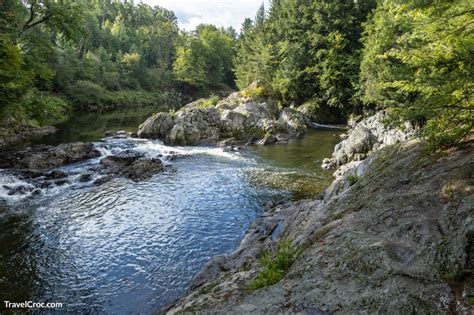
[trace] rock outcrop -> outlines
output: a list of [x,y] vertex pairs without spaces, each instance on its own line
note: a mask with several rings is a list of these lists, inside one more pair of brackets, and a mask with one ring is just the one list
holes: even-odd
[[332,158],[323,160],[323,168],[328,169],[335,168],[352,161],[359,161],[365,159],[372,152],[384,146],[402,142],[414,136],[416,128],[409,123],[405,123],[404,128],[394,127],[386,124],[387,114],[384,110],[363,120],[359,118],[351,119],[349,123],[351,128],[346,135],[343,135],[344,140],[335,147]]
[[[400,144],[388,145],[352,167],[348,167],[320,199],[285,203],[272,208],[253,223],[236,251],[228,255],[214,257],[194,280],[187,295],[162,312],[170,314],[201,312],[218,314],[473,314],[472,300],[474,289],[474,210],[474,160],[474,144],[472,140],[461,148],[448,150],[441,155],[426,155],[417,141],[413,140]],[[249,286],[262,269],[257,260],[263,250],[271,250],[283,239],[292,241],[292,246],[302,252],[279,283],[252,291]],[[378,139],[377,134],[368,135],[362,128],[357,138],[365,144]],[[371,130],[364,124],[359,127]]]
[[275,138],[277,134],[286,135],[280,138],[289,138],[297,136],[305,132],[310,123],[303,113],[294,109],[286,108],[281,112],[273,100],[255,100],[241,96],[238,92],[233,94],[215,105],[206,105],[201,101],[190,103],[174,114],[170,113],[158,113],[149,118],[139,127],[138,136],[143,138],[162,139],[166,144],[179,145],[194,145],[206,143],[214,143],[229,138],[235,138],[245,143],[250,142],[265,144],[273,143],[264,139]]

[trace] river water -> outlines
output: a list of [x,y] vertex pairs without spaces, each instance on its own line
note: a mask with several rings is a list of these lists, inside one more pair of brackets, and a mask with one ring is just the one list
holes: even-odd
[[[263,211],[265,202],[291,198],[302,198],[317,195],[331,182],[331,175],[319,168],[322,158],[329,157],[339,138],[334,130],[312,130],[304,138],[292,140],[289,144],[250,148],[235,152],[226,152],[220,148],[206,147],[168,147],[157,141],[133,139],[101,139],[104,129],[133,129],[143,117],[130,117],[125,113],[121,119],[107,119],[107,114],[95,119],[79,116],[63,125],[60,133],[42,141],[48,143],[55,143],[82,140],[94,141],[103,156],[129,150],[146,153],[149,157],[161,156],[167,165],[166,171],[138,183],[119,178],[100,186],[73,181],[86,169],[100,161],[95,159],[64,167],[62,170],[70,174],[71,184],[43,190],[39,196],[9,196],[2,186],[22,184],[10,170],[0,170],[0,299],[15,302],[30,300],[41,302],[63,302],[66,310],[75,313],[91,313],[146,314],[151,313],[183,294],[192,278],[212,256],[227,253],[236,248],[249,225]],[[186,154],[184,158],[168,161],[167,156],[177,153]],[[122,113],[109,113],[115,117],[121,117]],[[144,111],[136,116],[150,114]]]

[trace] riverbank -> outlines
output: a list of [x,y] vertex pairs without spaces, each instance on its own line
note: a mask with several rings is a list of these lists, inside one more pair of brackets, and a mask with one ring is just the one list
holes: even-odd
[[[343,164],[335,174],[337,179],[319,198],[287,203],[273,207],[253,223],[237,249],[229,255],[214,257],[195,278],[187,295],[161,312],[170,314],[196,312],[235,314],[248,313],[258,314],[301,313],[339,314],[365,312],[370,313],[424,314],[441,313],[469,314],[473,309],[474,278],[472,272],[474,262],[473,163],[474,146],[471,138],[459,147],[434,154],[427,154],[418,140],[411,140],[396,144],[379,144],[370,137],[357,137],[356,126],[348,136],[365,141],[351,144],[370,143],[371,147],[338,145],[333,156],[333,165]],[[352,150],[343,150],[345,161],[337,159],[343,146]],[[363,161],[347,161],[348,152],[353,153],[349,158]],[[281,243],[290,242],[291,251]],[[285,261],[284,268],[278,264]]]

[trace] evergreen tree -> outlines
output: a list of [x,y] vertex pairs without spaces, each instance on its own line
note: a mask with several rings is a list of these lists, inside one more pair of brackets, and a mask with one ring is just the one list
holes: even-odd
[[380,2],[371,22],[367,24],[366,30],[364,54],[362,65],[361,85],[365,102],[382,107],[390,108],[396,120],[414,120],[423,125],[423,134],[434,147],[453,144],[470,132],[474,125],[473,82],[474,62],[472,57],[474,53],[473,0],[459,0],[446,2],[430,1],[407,3],[396,0],[385,0]]

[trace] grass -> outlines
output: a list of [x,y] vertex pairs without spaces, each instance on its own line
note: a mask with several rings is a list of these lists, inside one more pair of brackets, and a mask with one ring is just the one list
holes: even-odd
[[291,242],[287,240],[283,240],[279,242],[276,251],[267,251],[263,252],[258,262],[262,269],[255,279],[250,284],[250,289],[255,290],[272,285],[280,281],[287,273],[289,269],[297,259],[300,253],[299,249],[292,246]]
[[347,178],[347,180],[350,186],[353,186],[359,179],[360,178],[356,175],[349,175]]

